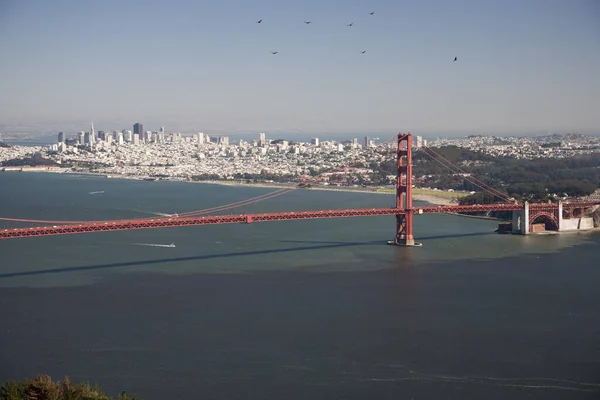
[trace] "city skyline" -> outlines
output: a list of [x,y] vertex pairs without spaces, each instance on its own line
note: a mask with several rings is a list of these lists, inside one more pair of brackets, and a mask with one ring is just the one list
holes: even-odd
[[[401,3],[390,1],[359,2],[306,1],[300,6],[264,1],[250,6],[239,1],[209,2],[182,1],[148,7],[139,2],[104,1],[102,6],[60,0],[55,2],[3,3],[0,12],[0,45],[6,57],[0,76],[0,133],[78,131],[93,122],[107,130],[128,127],[137,120],[154,131],[163,126],[182,133],[201,131],[217,134],[251,132],[297,132],[308,136],[325,132],[354,134],[405,131],[432,134],[567,132],[598,133],[600,122],[591,105],[600,103],[600,84],[595,76],[600,67],[600,29],[593,19],[600,9],[594,1],[459,1],[451,5],[440,1]],[[140,31],[130,20],[148,21]]]

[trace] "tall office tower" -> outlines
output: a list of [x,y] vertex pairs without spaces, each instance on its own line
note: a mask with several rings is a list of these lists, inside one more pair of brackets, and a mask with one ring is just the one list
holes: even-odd
[[196,136],[197,136],[197,140],[198,146],[202,146],[200,145],[204,144],[204,134],[202,132],[198,132]]
[[105,132],[101,130],[99,130],[98,133],[98,139],[101,140],[105,140],[106,138]]
[[423,138],[420,136],[416,136],[416,148],[421,148],[423,145]]
[[118,145],[123,145],[124,141],[124,137],[123,132],[117,132],[116,138],[117,136],[117,141]]
[[355,148],[358,144],[358,140],[357,138],[353,138],[352,141],[353,148],[354,146]]
[[229,137],[227,136],[222,136],[220,137],[219,138],[219,143],[224,146],[229,146]]
[[88,144],[91,146],[89,147],[93,147],[96,141],[95,130],[94,131],[93,121],[91,124],[91,129],[89,133],[89,137]]
[[151,143],[153,135],[151,131],[146,131],[143,137],[145,143]]
[[366,137],[364,139],[364,148],[368,148],[369,146],[369,139],[370,138]]
[[125,132],[124,131],[125,136],[125,140],[128,142],[132,142],[133,140],[133,134],[131,130],[124,130]]
[[138,134],[139,136],[139,138],[143,138],[144,131],[143,130],[143,125],[139,123],[135,123],[133,126],[133,134]]
[[66,141],[66,137],[64,133],[65,132],[59,132],[58,135],[58,142],[60,143],[64,143]]
[[259,146],[264,146],[266,143],[266,134],[264,132],[260,132],[262,133],[259,133]]
[[84,143],[88,145],[91,145],[93,143],[91,137],[90,132],[85,132],[84,137]]
[[163,136],[165,133],[165,128],[163,127],[160,128],[160,132]]
[[312,138],[311,140],[311,144],[316,145],[314,146],[319,146],[319,139],[317,138]]
[[133,144],[135,145],[139,145],[140,139],[138,138],[140,138],[139,134],[135,133],[137,134],[133,134]]
[[83,145],[85,143],[84,140],[85,136],[85,132],[82,131],[78,133],[78,143],[79,145]]

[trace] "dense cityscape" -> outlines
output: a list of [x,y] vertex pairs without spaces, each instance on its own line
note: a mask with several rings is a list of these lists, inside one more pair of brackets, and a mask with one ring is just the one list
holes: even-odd
[[[132,130],[112,131],[95,130],[92,123],[91,130],[68,137],[63,131],[58,133],[56,143],[49,146],[8,146],[0,148],[0,158],[4,170],[19,169],[28,163],[14,162],[34,157],[48,161],[37,168],[116,175],[145,179],[178,179],[215,180],[263,177],[284,177],[293,182],[318,175],[314,180],[321,185],[340,184],[329,180],[334,175],[353,175],[355,183],[370,183],[374,166],[395,160],[395,142],[391,140],[380,142],[368,137],[337,141],[322,141],[315,137],[309,143],[270,138],[264,133],[258,133],[254,139],[231,142],[228,136],[210,136],[201,132],[196,134],[166,133],[164,126],[157,131],[143,131],[143,124],[135,123]],[[550,158],[559,159],[580,155],[600,152],[600,138],[578,134],[556,134],[539,137],[500,137],[479,135],[453,139],[436,139],[429,143],[420,136],[414,136],[413,145],[416,151],[425,146],[436,148],[451,146],[462,148],[499,158],[532,159]],[[386,183],[393,183],[395,176],[390,174]]]

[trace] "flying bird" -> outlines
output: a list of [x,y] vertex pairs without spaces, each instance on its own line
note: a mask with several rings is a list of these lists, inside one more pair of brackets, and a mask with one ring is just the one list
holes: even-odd
[[275,52],[271,52],[271,54],[276,55],[274,54],[278,54],[278,53],[276,50]]
[[262,19],[261,19],[256,22],[260,24],[262,21]]
[[304,21],[304,23],[308,25],[309,23],[310,25],[312,21]]
[[365,50],[360,53],[364,54],[366,53],[366,50]]
[[370,15],[374,15],[374,12],[370,12]]
[[453,61],[453,62],[457,61],[457,57],[455,57]]
[[351,27],[353,25],[353,21],[352,23],[345,25]]

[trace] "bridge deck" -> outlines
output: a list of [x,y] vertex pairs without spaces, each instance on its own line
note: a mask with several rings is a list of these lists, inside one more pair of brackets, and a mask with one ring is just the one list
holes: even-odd
[[[186,226],[261,222],[327,218],[359,217],[404,214],[406,210],[395,208],[372,208],[365,209],[328,210],[251,214],[227,215],[184,218],[176,217],[102,221],[94,221],[61,225],[16,228],[0,230],[0,239],[39,236],[111,231]],[[473,212],[496,211],[508,211],[523,210],[524,204],[509,204],[472,205],[458,206],[438,206],[418,207],[412,208],[413,214]],[[555,211],[559,208],[557,203],[529,203],[530,210],[547,211]],[[563,203],[563,208],[568,209],[592,207],[598,204],[593,202]]]

